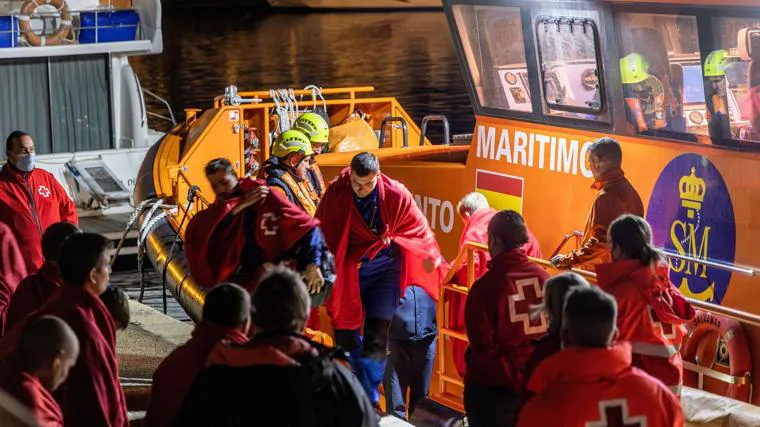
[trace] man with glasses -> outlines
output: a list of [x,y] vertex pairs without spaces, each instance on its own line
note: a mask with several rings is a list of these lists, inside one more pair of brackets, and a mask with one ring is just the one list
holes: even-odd
[[551,261],[557,268],[577,268],[594,272],[594,265],[611,261],[610,250],[607,241],[607,231],[611,222],[623,214],[631,214],[643,217],[644,213],[643,203],[638,193],[625,176],[621,168],[622,160],[622,151],[619,143],[613,139],[605,137],[595,142],[589,149],[588,162],[595,181],[592,186],[598,193],[590,212],[584,229],[581,247],[569,253],[554,256]]

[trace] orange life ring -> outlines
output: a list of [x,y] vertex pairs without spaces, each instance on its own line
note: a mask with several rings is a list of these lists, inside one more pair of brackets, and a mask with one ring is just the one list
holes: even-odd
[[[27,0],[22,6],[18,17],[20,30],[24,35],[28,43],[33,46],[60,45],[70,33],[72,26],[72,17],[68,6],[65,0],[40,0],[39,2],[35,0]],[[31,17],[38,9],[40,5],[50,5],[56,8],[61,15],[60,24],[55,33],[51,36],[39,35],[32,30],[31,25]]]
[[689,332],[684,341],[681,352],[683,360],[711,370],[715,362],[716,356],[721,349],[719,345],[720,339],[724,340],[729,362],[729,374],[734,381],[729,382],[727,397],[746,402],[751,399],[751,383],[750,378],[752,367],[752,360],[748,340],[741,324],[735,320],[702,311],[698,311],[696,316],[688,325]]

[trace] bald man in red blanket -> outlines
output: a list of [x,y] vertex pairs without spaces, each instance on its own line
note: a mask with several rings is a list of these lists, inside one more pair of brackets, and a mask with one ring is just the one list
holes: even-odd
[[219,158],[208,162],[205,172],[216,196],[216,202],[194,216],[188,225],[185,235],[185,247],[189,270],[198,285],[210,288],[221,282],[232,282],[251,290],[255,285],[265,263],[292,262],[294,269],[302,273],[310,293],[313,297],[323,291],[324,279],[322,272],[325,250],[324,239],[318,227],[319,222],[276,192],[269,192],[263,182],[250,179],[238,179],[231,164],[227,159]]
[[100,235],[91,233],[81,233],[70,236],[61,247],[59,261],[60,273],[64,283],[40,308],[10,330],[0,343],[0,357],[15,352],[26,324],[41,316],[50,315],[58,317],[70,326],[80,343],[79,359],[70,372],[68,378],[54,395],[62,410],[66,426],[79,427],[127,427],[129,423],[125,398],[119,379],[119,368],[116,353],[116,337],[113,317],[98,296],[105,291],[110,279],[110,258],[112,247],[111,241]]
[[389,325],[400,300],[408,285],[418,285],[437,302],[439,285],[447,267],[440,254],[440,249],[424,216],[415,203],[411,194],[403,185],[380,173],[379,162],[372,153],[361,153],[352,158],[351,167],[343,170],[340,176],[329,185],[315,215],[319,220],[328,245],[335,253],[337,278],[333,291],[326,304],[334,329],[337,344],[351,353],[352,366],[373,404],[377,404],[379,399],[378,386],[384,375]]

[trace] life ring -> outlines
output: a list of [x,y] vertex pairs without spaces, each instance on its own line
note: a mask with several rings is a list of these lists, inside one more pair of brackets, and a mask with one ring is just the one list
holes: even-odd
[[719,378],[720,380],[729,384],[727,397],[746,402],[751,399],[751,380],[752,360],[748,340],[741,324],[735,320],[702,311],[698,311],[696,316],[688,325],[689,332],[684,340],[681,353],[684,362],[692,363],[707,369],[707,376],[717,377],[722,375],[713,369],[716,357],[721,349],[719,345],[721,338],[725,343],[725,347],[722,351],[727,351],[729,362],[729,378]]
[[[70,32],[72,27],[72,17],[68,6],[65,0],[40,0],[39,2],[35,0],[27,0],[22,6],[18,17],[20,30],[24,35],[28,43],[33,46],[61,45]],[[59,12],[61,17],[58,29],[51,36],[39,35],[32,30],[31,25],[31,16],[35,13],[41,5],[50,5],[56,8]]]

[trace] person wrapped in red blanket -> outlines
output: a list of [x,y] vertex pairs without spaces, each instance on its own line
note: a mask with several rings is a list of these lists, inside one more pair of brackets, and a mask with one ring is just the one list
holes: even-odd
[[[489,223],[497,211],[490,207],[486,198],[482,193],[473,192],[468,194],[458,202],[457,210],[464,224],[464,229],[459,240],[458,252],[462,252],[468,242],[478,243],[487,245],[488,241],[487,231]],[[450,328],[458,332],[465,333],[465,306],[466,296],[458,293],[449,293],[450,303]],[[466,369],[465,356],[467,345],[465,341],[453,339],[452,344],[452,357],[460,377],[464,377]],[[487,250],[475,250],[474,255],[474,280],[480,278],[487,270],[487,264],[491,259],[490,255]],[[522,248],[529,257],[543,258],[537,239],[528,228],[528,242]],[[467,272],[468,264],[466,259],[457,271],[455,278],[456,283],[462,286],[467,285]]]
[[328,244],[335,254],[337,277],[333,291],[326,304],[335,332],[337,344],[352,353],[352,365],[374,405],[379,401],[378,386],[384,375],[389,325],[401,297],[411,283],[418,286],[437,302],[440,281],[443,277],[445,267],[438,244],[424,216],[415,203],[411,193],[401,184],[380,173],[379,162],[373,154],[367,152],[358,154],[352,159],[350,168],[344,169],[338,178],[329,185],[318,208],[316,216],[320,221]]
[[221,158],[210,161],[206,167],[206,175],[216,195],[216,202],[192,218],[185,233],[185,249],[189,270],[197,284],[209,288],[221,282],[237,283],[251,291],[255,285],[265,263],[270,262],[276,263],[294,261],[296,270],[302,273],[312,295],[323,291],[324,279],[320,267],[324,258],[324,239],[318,227],[320,223],[276,192],[269,192],[263,182],[247,178],[238,180],[231,163],[226,159]]
[[7,355],[17,348],[22,331],[27,323],[41,316],[48,315],[59,317],[71,327],[80,342],[80,358],[70,373],[69,377],[56,394],[56,399],[60,404],[67,426],[93,426],[126,427],[128,423],[125,397],[119,381],[119,367],[116,355],[116,340],[114,324],[111,314],[98,296],[106,290],[110,277],[110,257],[112,245],[108,239],[98,234],[88,233],[78,233],[68,238],[62,246],[59,258],[60,273],[64,283],[48,300],[42,307],[10,330],[0,343],[0,356]]
[[531,398],[521,411],[517,427],[551,426],[556,427],[620,426],[682,427],[684,423],[683,411],[677,398],[659,381],[631,365],[631,345],[625,341],[613,343],[617,311],[615,300],[597,287],[576,287],[568,294],[564,306],[561,330],[563,349],[540,363],[528,383],[528,389],[537,394]]
[[17,351],[3,362],[0,372],[0,387],[30,409],[39,427],[64,427],[64,421],[61,409],[52,394],[63,384],[77,360],[80,351],[79,342],[73,330],[59,318],[52,316],[42,316],[28,323],[22,333]]
[[633,365],[662,381],[674,394],[680,394],[683,378],[682,358],[678,350],[687,332],[686,323],[695,317],[695,311],[670,280],[668,266],[662,255],[653,247],[651,227],[643,218],[632,215],[623,215],[610,225],[609,238],[614,262],[597,266],[598,285],[617,299],[619,312],[617,322],[621,340],[631,341],[633,356]]
[[184,400],[197,376],[206,366],[208,357],[217,344],[222,342],[240,344],[247,342],[247,333],[250,326],[250,315],[251,305],[250,294],[240,286],[229,283],[223,283],[212,288],[206,296],[203,309],[202,320],[195,328],[189,341],[176,349],[160,364],[153,376],[153,384],[150,401],[144,423],[145,427],[161,427],[174,425],[178,416]]
[[18,285],[27,274],[26,265],[12,230],[4,223],[0,221],[0,335],[5,331],[6,315],[12,296]]
[[60,222],[52,225],[44,232],[42,239],[42,251],[45,258],[45,262],[39,271],[28,276],[21,281],[13,294],[11,298],[6,320],[6,328],[9,329],[21,321],[29,314],[40,308],[44,303],[62,284],[58,264],[60,249],[67,238],[80,231],[76,225],[66,222]]

